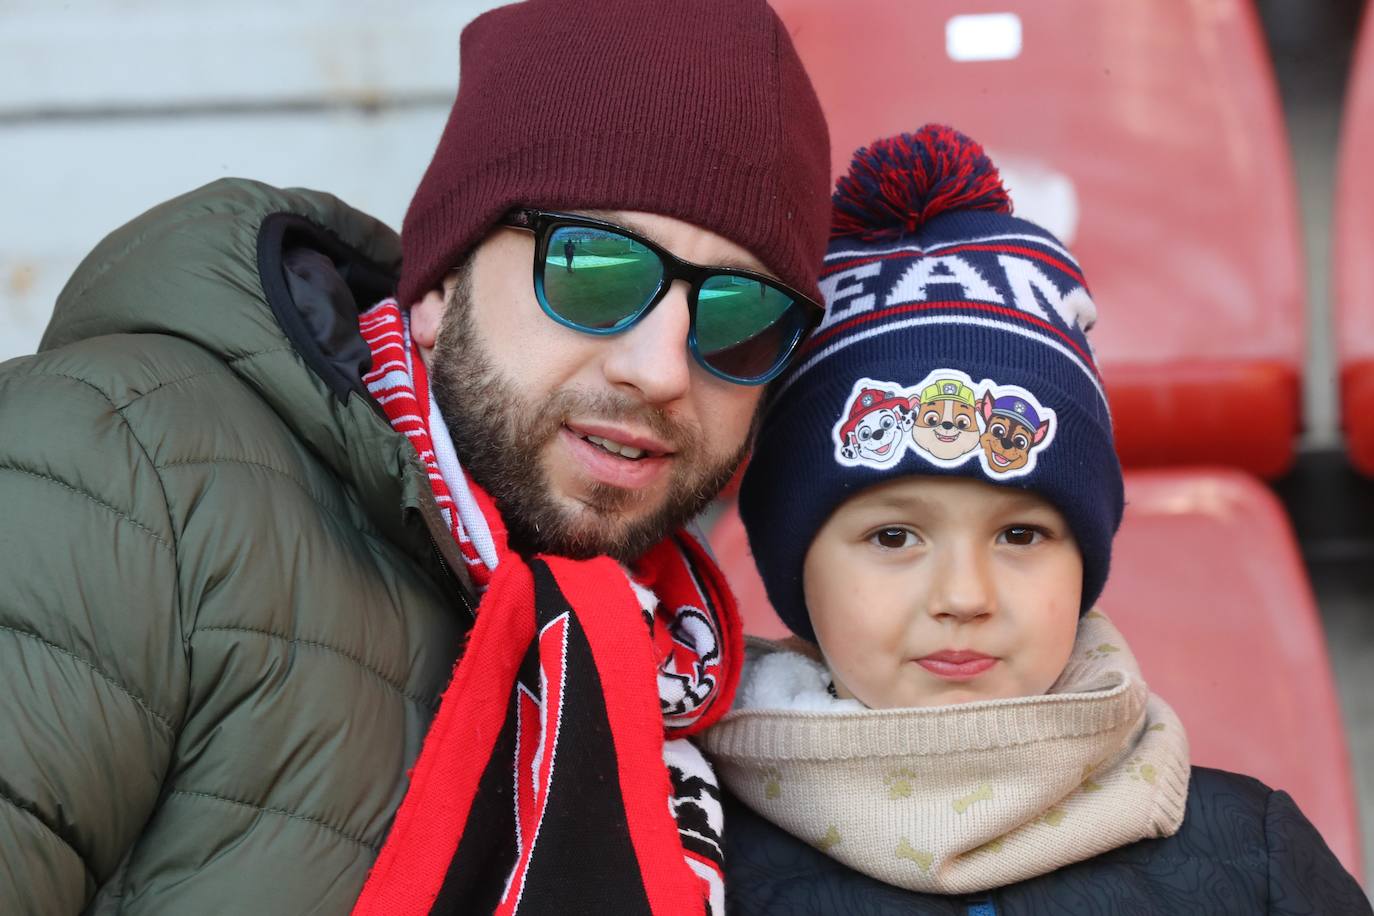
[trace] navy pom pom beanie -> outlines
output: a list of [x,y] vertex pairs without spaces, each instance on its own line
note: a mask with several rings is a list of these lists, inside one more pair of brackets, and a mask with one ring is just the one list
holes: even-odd
[[825,318],[785,375],[776,382],[740,492],[740,514],[772,606],[795,634],[814,641],[802,587],[804,558],[818,530],[842,501],[874,484],[910,474],[959,476],[1037,491],[1065,515],[1083,558],[1082,612],[1091,608],[1106,582],[1113,539],[1123,512],[1123,488],[1106,397],[1087,335],[1097,312],[1074,257],[1045,229],[1015,216],[996,169],[978,144],[948,126],[928,125],[917,132],[881,140],[858,152],[833,197],[832,234],[820,279],[827,306]]

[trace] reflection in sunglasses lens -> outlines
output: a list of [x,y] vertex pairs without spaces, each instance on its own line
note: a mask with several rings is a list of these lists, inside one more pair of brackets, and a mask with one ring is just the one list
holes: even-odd
[[592,227],[557,227],[551,234],[544,266],[544,290],[549,307],[568,322],[593,330],[611,330],[630,322],[658,289],[663,271],[658,256],[637,241],[620,234]]
[[699,292],[696,329],[698,349],[706,362],[719,371],[741,378],[757,378],[773,368],[783,349],[791,343],[798,330],[796,322],[798,312],[791,297],[777,288],[753,279],[726,275],[717,275],[706,279]]
[[[633,325],[663,284],[665,269],[660,256],[637,239],[620,232],[589,226],[559,225],[549,233],[542,270],[542,288],[545,307],[566,323],[587,331],[615,332]],[[775,369],[804,331],[805,312],[790,295],[768,282],[726,274],[707,276],[698,289],[695,322],[695,350],[701,362],[727,377],[746,382],[757,381]]]

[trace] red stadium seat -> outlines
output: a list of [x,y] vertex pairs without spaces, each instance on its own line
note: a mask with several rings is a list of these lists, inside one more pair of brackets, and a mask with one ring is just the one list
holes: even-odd
[[1374,158],[1374,16],[1365,15],[1346,95],[1335,200],[1333,252],[1333,280],[1337,352],[1340,369],[1341,414],[1350,459],[1363,474],[1374,475],[1374,172],[1370,165]]
[[[1111,576],[1099,605],[1125,633],[1152,688],[1172,704],[1187,726],[1194,763],[1247,773],[1291,793],[1347,868],[1358,878],[1362,870],[1357,810],[1344,731],[1315,602],[1286,516],[1272,493],[1250,475],[1232,470],[1203,471],[1170,469],[1127,473],[1125,522],[1117,539]],[[747,632],[772,638],[787,633],[769,606],[751,560],[737,512],[731,504],[713,527],[709,538],[739,598]]]
[[1004,14],[970,18],[966,0],[774,0],[812,77],[830,122],[834,172],[843,173],[856,146],[931,121],[951,123],[984,143],[1003,172],[1019,211],[1065,237],[1084,266],[1103,317],[1094,341],[1116,416],[1118,448],[1127,466],[1217,464],[1275,478],[1291,465],[1300,420],[1300,382],[1305,336],[1303,271],[1294,187],[1278,98],[1263,38],[1250,0],[1179,3],[1084,0],[1012,0],[994,5]]

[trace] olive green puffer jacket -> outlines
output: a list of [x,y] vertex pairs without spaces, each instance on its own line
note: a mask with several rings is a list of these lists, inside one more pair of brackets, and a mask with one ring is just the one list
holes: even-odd
[[64,288],[39,353],[0,364],[0,913],[346,914],[360,890],[407,786],[406,778],[472,619],[470,593],[449,570],[462,568],[414,451],[389,425],[358,380],[368,353],[357,334],[356,314],[389,292],[399,260],[399,241],[391,230],[327,195],[224,180],[157,207],[103,240]]

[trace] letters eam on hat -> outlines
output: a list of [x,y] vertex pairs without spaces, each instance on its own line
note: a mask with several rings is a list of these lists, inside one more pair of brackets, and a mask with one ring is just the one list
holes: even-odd
[[819,282],[828,305],[825,319],[773,393],[740,494],[740,513],[769,599],[783,621],[798,635],[814,640],[802,593],[802,563],[814,534],[842,501],[869,486],[911,473],[961,476],[1038,491],[1065,515],[1084,558],[1083,611],[1098,598],[1108,574],[1111,546],[1123,509],[1122,481],[1106,398],[1087,334],[1097,312],[1081,271],[1069,250],[1043,228],[1011,215],[1010,197],[982,146],[951,128],[929,124],[916,133],[887,138],[858,151],[833,198],[832,235]]

